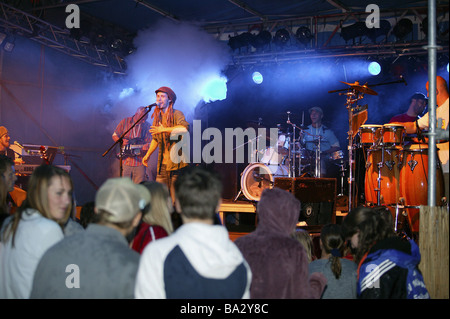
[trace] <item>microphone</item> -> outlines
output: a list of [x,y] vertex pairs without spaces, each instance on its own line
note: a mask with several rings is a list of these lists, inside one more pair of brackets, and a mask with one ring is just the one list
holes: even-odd
[[159,105],[157,103],[153,103],[153,104],[147,106],[147,107],[149,110],[153,107]]
[[14,141],[14,145],[18,146],[19,148],[24,149],[24,148],[18,141]]

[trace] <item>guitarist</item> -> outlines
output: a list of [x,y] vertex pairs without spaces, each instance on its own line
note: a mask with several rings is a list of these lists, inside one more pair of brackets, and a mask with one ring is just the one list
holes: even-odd
[[[143,165],[142,160],[148,149],[152,138],[149,130],[151,125],[147,122],[148,114],[145,117],[141,119],[139,123],[124,136],[120,156],[122,156],[123,164],[123,171],[122,176],[124,177],[129,176],[133,181],[133,182],[138,184],[145,180],[146,180],[146,167]],[[113,140],[117,141],[123,133],[127,131],[135,122],[139,120],[146,111],[146,107],[140,106],[132,117],[128,117],[121,120],[117,126],[112,136]]]

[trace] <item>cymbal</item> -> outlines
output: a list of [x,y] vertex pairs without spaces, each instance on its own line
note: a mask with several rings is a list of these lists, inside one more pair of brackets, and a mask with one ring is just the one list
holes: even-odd
[[358,81],[355,81],[355,83],[349,83],[341,81],[340,82],[350,86],[357,91],[358,91],[365,94],[374,95],[378,95],[378,93],[372,89],[367,86],[367,84],[361,85],[360,85]]

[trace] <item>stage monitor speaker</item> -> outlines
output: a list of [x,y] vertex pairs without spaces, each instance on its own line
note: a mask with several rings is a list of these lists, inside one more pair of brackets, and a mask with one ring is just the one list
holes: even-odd
[[213,167],[215,171],[219,174],[223,184],[223,190],[222,199],[234,199],[238,192],[238,186],[239,182],[238,177],[238,164],[232,163],[215,163]]
[[282,178],[275,178],[274,186],[291,192],[301,203],[300,221],[305,221],[309,225],[323,225],[336,222],[335,201],[336,203],[336,178]]

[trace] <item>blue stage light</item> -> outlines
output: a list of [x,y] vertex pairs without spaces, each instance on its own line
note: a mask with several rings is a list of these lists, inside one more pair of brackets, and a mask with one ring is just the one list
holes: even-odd
[[253,72],[252,76],[253,82],[257,84],[261,84],[263,81],[263,77],[261,73],[259,72]]
[[225,100],[227,97],[227,80],[225,77],[221,77],[213,76],[211,79],[207,80],[202,90],[202,93],[203,99],[206,103],[213,102],[219,100]]
[[376,75],[380,74],[381,70],[381,67],[379,63],[375,62],[371,62],[368,67],[368,70],[370,74],[375,76]]

